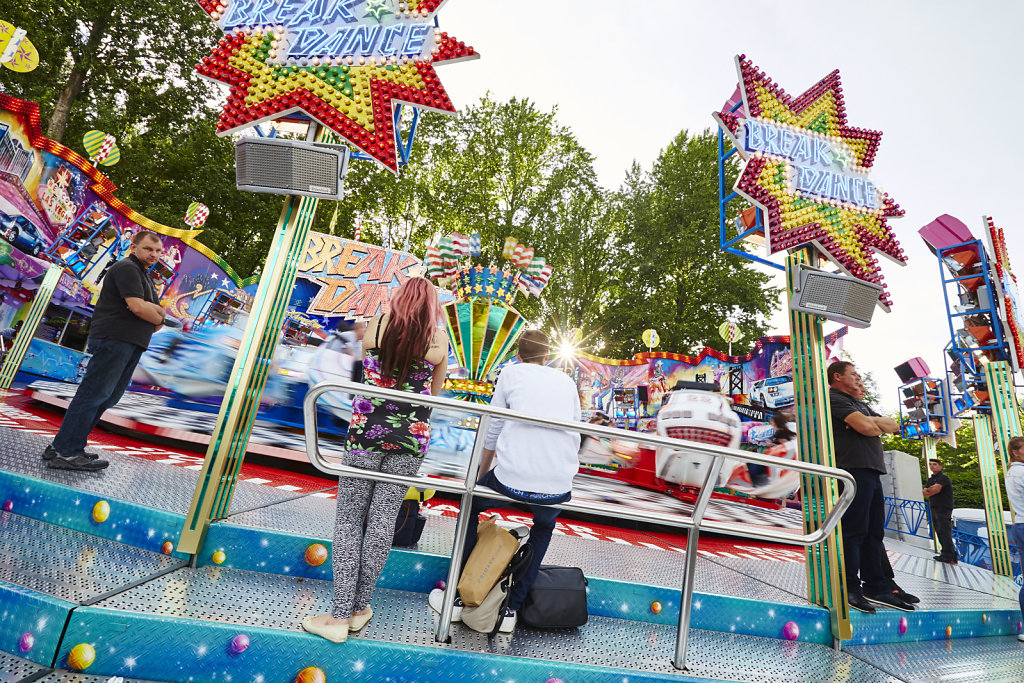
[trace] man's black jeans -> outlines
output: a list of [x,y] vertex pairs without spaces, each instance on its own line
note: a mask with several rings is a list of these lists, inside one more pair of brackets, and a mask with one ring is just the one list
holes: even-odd
[[879,472],[869,469],[849,469],[857,484],[856,496],[842,519],[842,533],[844,548],[844,560],[848,594],[876,596],[888,592],[889,582],[883,573],[881,554],[885,552],[883,543],[885,518],[884,499]]

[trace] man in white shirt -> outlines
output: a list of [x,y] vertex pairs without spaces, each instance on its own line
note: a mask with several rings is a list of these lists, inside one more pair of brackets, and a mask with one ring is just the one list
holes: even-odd
[[[1024,437],[1012,437],[1007,445],[1011,461],[1005,479],[1005,484],[1007,495],[1014,517],[1015,523],[1011,532],[1019,555],[1024,559]],[[1019,593],[1019,600],[1022,617],[1024,617],[1024,587]],[[1017,636],[1020,641],[1024,642],[1024,632]]]
[[[492,419],[485,439],[480,471],[485,473],[477,483],[530,506],[534,522],[528,539],[533,549],[533,560],[520,581],[513,586],[507,607],[500,620],[499,631],[509,633],[515,628],[516,614],[535,580],[550,541],[559,509],[550,506],[571,500],[572,480],[579,468],[580,435],[576,432],[558,430],[520,421]],[[567,422],[581,422],[581,408],[576,383],[561,371],[545,366],[549,352],[549,340],[543,332],[530,330],[523,333],[518,345],[519,364],[506,366],[501,372],[490,405],[534,416],[540,416]],[[463,567],[476,544],[478,514],[494,506],[494,500],[474,498],[462,561]],[[461,603],[457,597],[453,621],[461,617]],[[432,596],[431,605],[439,605],[441,596]],[[490,469],[496,455],[496,465]]]

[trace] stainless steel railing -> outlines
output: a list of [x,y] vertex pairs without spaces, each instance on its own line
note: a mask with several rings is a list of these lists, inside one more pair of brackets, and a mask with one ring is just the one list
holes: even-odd
[[[491,418],[521,421],[597,437],[606,437],[712,456],[712,462],[690,515],[650,511],[612,503],[573,500],[557,505],[561,509],[615,518],[669,525],[688,530],[674,666],[685,670],[691,602],[699,532],[705,530],[745,538],[809,546],[820,542],[829,536],[853,499],[856,487],[854,479],[845,470],[796,461],[786,461],[786,469],[843,481],[843,492],[821,526],[813,532],[803,534],[702,519],[725,457],[767,465],[779,465],[779,458],[745,451],[583,423],[561,421],[484,405],[380,388],[355,382],[324,382],[313,387],[303,401],[307,457],[316,468],[327,474],[436,490],[460,495],[461,500],[447,582],[448,587],[456,587],[474,495],[499,500],[512,500],[486,487],[476,487],[484,440]],[[476,414],[480,420],[465,479],[460,481],[428,476],[404,476],[360,469],[328,461],[319,450],[316,402],[321,395],[333,391],[384,398],[456,412]],[[456,590],[446,590],[435,638],[436,642],[448,642]]]

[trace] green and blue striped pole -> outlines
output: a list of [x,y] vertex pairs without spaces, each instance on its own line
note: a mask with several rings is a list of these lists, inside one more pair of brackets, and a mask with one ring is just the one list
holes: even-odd
[[[294,284],[298,264],[303,254],[318,202],[318,198],[289,195],[286,200],[259,283],[247,326],[243,335],[189,510],[177,546],[178,552],[198,553],[211,520],[227,516],[235,486],[278,342]],[[333,142],[333,133],[311,121],[308,137],[320,142]]]
[[[821,321],[818,316],[790,310],[791,345],[798,440],[798,455],[801,461],[835,467],[835,461],[827,370],[827,359]],[[833,636],[837,640],[850,640],[852,635],[842,550],[841,523],[829,537],[820,544],[805,547],[808,600],[829,609]],[[801,474],[801,485],[805,534],[817,530],[832,510],[838,497],[838,488],[835,480]],[[787,288],[790,299],[798,283],[800,265],[816,263],[818,253],[812,248],[804,248],[788,256],[786,264]]]

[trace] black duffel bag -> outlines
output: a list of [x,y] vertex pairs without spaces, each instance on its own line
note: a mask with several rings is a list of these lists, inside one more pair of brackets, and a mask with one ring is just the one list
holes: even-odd
[[541,566],[536,579],[517,615],[519,620],[528,626],[536,628],[572,628],[584,625],[588,620],[587,603],[587,581],[581,569],[576,567]]
[[392,546],[407,547],[416,545],[420,540],[426,521],[426,517],[420,513],[420,501],[415,499],[404,499],[396,519],[395,530]]

